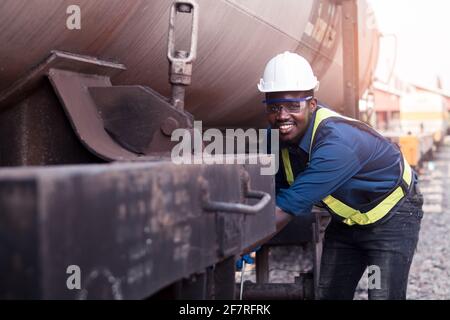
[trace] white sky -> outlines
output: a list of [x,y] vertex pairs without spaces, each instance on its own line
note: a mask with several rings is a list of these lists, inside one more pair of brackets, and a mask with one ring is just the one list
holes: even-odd
[[[387,34],[392,33],[396,34],[398,43],[397,60],[395,71],[402,80],[435,87],[437,74],[441,77],[445,89],[450,92],[450,0],[368,0],[375,13],[380,31]],[[392,38],[383,40],[384,45],[381,54],[381,62],[392,66],[392,62],[386,62],[387,56],[392,56],[394,52]],[[383,65],[379,70],[383,71]],[[380,74],[386,74],[385,70]]]

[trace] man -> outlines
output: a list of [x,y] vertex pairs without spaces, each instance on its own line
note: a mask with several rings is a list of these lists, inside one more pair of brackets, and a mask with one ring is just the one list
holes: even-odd
[[369,299],[405,299],[410,266],[417,243],[421,220],[423,199],[417,187],[417,177],[404,158],[398,148],[366,124],[340,115],[329,109],[319,105],[314,95],[320,85],[308,62],[302,57],[294,53],[286,52],[269,61],[257,88],[266,95],[267,118],[271,128],[279,130],[281,155],[280,168],[276,177],[277,226],[283,225],[293,216],[308,214],[314,204],[322,203],[332,215],[332,220],[326,230],[322,258],[318,299],[352,299],[357,285],[366,268],[370,266],[375,278],[369,291]]

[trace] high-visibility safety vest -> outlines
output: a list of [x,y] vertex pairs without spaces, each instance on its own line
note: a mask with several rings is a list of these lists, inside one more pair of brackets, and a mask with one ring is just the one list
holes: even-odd
[[[401,178],[399,178],[395,188],[380,202],[370,210],[366,212],[362,212],[349,206],[331,195],[328,196],[322,200],[326,207],[332,212],[343,218],[343,222],[348,225],[367,225],[375,222],[379,220],[389,213],[392,208],[404,198],[407,194],[412,181],[412,171],[410,166],[404,157],[401,166]],[[311,159],[311,152],[315,137],[320,124],[325,120],[331,118],[338,118],[342,121],[351,122],[359,126],[366,126],[367,130],[373,130],[365,124],[357,120],[343,116],[327,108],[317,108],[310,145],[309,160]],[[287,148],[282,148],[282,159],[285,171],[287,181],[291,186],[294,181],[294,177],[289,156],[289,152]]]

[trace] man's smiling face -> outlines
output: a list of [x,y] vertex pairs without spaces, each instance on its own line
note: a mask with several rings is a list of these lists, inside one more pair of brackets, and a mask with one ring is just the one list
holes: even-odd
[[[310,99],[312,100],[300,103],[306,105],[303,109],[300,107],[298,102],[286,102],[274,103],[271,105],[279,106],[283,105],[284,107],[277,112],[268,112],[268,121],[273,129],[279,129],[280,136],[280,140],[285,143],[298,144],[305,133],[312,118],[313,113],[317,107],[317,102],[315,98]],[[283,99],[300,99],[313,96],[313,91],[295,91],[293,92],[274,92],[266,94],[266,100]],[[287,107],[298,112],[288,112]],[[296,110],[295,106],[299,106]]]

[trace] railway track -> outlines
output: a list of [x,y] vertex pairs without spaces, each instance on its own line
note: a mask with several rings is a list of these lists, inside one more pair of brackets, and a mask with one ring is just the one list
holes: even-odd
[[448,234],[448,228],[450,221],[450,136],[447,136],[442,147],[436,153],[432,161],[424,163],[423,173],[421,171],[422,190],[424,197],[424,216],[422,222],[421,231],[417,251],[412,264],[409,281],[408,299],[450,299],[450,238]]

